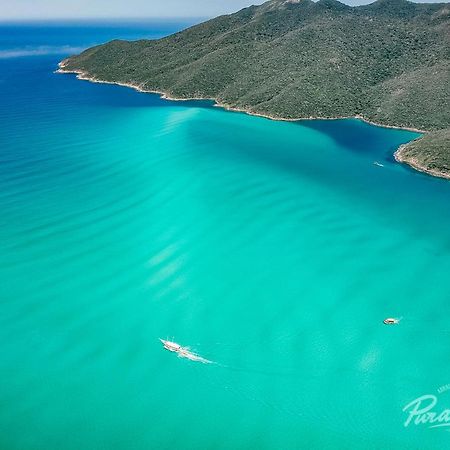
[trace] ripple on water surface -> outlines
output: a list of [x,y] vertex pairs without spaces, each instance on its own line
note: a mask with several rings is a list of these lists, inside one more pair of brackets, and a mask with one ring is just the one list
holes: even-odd
[[[331,122],[279,123],[191,103],[168,102],[119,87],[81,83],[71,76],[47,75],[48,66],[39,66],[32,74],[43,83],[35,93],[30,84],[12,98],[0,83],[4,99],[0,112],[1,163],[0,168],[0,256],[2,371],[0,422],[7,431],[0,439],[1,448],[66,449],[90,448],[244,448],[442,448],[443,434],[415,427],[405,428],[403,407],[414,398],[433,391],[446,382],[448,328],[445,322],[449,292],[447,276],[450,270],[449,184],[408,170],[388,157],[397,146],[417,136],[413,133],[373,127],[355,120]],[[180,359],[161,348],[158,337],[171,337],[216,364],[204,365]],[[403,316],[402,326],[387,328],[380,322],[388,315]],[[380,159],[385,167],[373,166]]]

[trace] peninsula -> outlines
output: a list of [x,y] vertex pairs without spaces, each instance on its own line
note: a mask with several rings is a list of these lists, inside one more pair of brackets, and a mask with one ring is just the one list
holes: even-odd
[[143,91],[157,92],[174,99],[213,99],[221,106],[278,119],[287,119],[359,117],[386,126],[403,127],[424,131],[424,137],[396,150],[396,159],[424,172],[450,179],[450,3],[418,4],[402,0],[378,0],[367,6],[350,7],[335,0],[271,0],[259,6],[252,6],[230,15],[221,16],[162,39],[154,40],[124,41],[116,40],[89,49],[60,63],[60,72],[77,73],[81,77],[93,81],[123,84]]

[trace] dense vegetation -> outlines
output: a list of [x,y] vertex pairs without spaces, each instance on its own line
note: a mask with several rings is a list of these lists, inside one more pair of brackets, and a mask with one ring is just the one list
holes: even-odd
[[420,170],[424,170],[431,174],[443,177],[450,179],[450,128],[439,130],[431,133],[427,133],[424,137],[400,148],[396,155],[397,160],[407,162],[414,167]]
[[[367,6],[349,7],[335,0],[271,0],[262,5],[246,8],[234,14],[219,17],[160,40],[116,41],[92,48],[63,62],[65,70],[80,71],[99,80],[129,83],[150,91],[163,91],[172,97],[185,98],[195,97],[212,98],[225,105],[282,118],[355,116],[360,114],[369,120],[388,125],[403,126],[433,131],[450,127],[450,4],[417,4],[402,0],[379,0]],[[448,165],[450,150],[445,144],[432,146],[434,167],[438,168],[442,160]],[[439,140],[442,134],[436,134],[434,140]]]

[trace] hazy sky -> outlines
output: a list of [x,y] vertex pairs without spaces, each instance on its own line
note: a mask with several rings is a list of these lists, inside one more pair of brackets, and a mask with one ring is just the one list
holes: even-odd
[[[175,17],[209,17],[236,11],[246,6],[262,3],[266,0],[0,0],[0,20],[40,19],[63,18],[112,18]],[[372,0],[344,0],[349,5],[372,3]],[[422,0],[428,2],[433,2],[433,0]]]

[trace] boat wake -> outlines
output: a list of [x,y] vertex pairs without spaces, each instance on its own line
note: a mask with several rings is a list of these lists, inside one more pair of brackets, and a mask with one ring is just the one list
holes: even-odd
[[210,364],[213,362],[206,359],[191,351],[190,351],[189,347],[184,347],[179,344],[172,341],[167,340],[159,339],[165,349],[172,352],[177,353],[179,357],[188,359],[192,361],[199,362],[206,364]]

